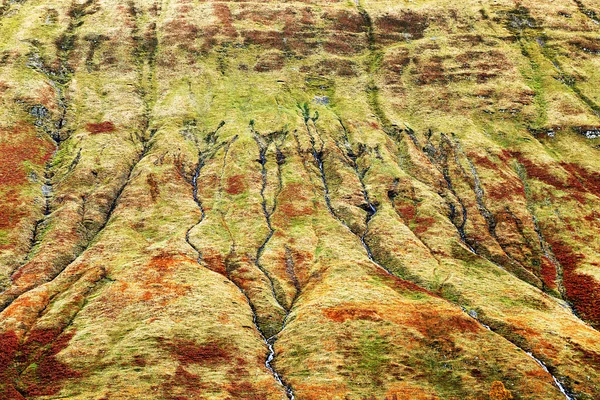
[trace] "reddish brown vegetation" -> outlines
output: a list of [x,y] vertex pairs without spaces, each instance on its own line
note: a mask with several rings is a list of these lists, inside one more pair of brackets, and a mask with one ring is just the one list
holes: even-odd
[[410,63],[411,59],[409,55],[409,50],[401,48],[387,54],[383,62],[383,67],[386,72],[386,84],[391,84],[391,85],[400,83],[400,79],[402,74],[404,70]]
[[378,41],[381,41],[387,43],[403,39],[402,34],[406,34],[410,39],[420,39],[424,37],[424,32],[427,28],[429,24],[426,16],[410,11],[406,11],[399,15],[392,15],[388,14],[375,18],[374,24],[376,29]]
[[326,12],[323,16],[324,19],[331,21],[332,27],[336,31],[356,33],[366,32],[367,27],[365,19],[361,15],[356,12],[352,12],[348,10],[333,10]]
[[225,259],[221,253],[212,249],[207,249],[202,252],[202,259],[207,265],[209,269],[222,275],[227,276]]
[[498,165],[493,162],[490,157],[482,156],[476,153],[469,153],[468,155],[475,165],[479,167],[485,167],[491,169],[495,171],[499,169]]
[[24,123],[19,123],[9,130],[0,129],[0,192],[2,196],[0,200],[0,229],[13,228],[23,218],[27,215],[23,208],[23,203],[19,191],[19,186],[27,183],[27,173],[24,163],[28,162],[34,165],[41,166],[48,161],[52,153],[52,147],[49,142],[38,137],[31,125]]
[[543,256],[541,259],[541,263],[540,272],[541,278],[546,286],[553,289],[556,288],[556,268],[554,265],[547,257]]
[[11,394],[14,390],[11,383],[13,381],[15,372],[13,368],[13,363],[19,347],[19,341],[17,336],[13,330],[0,334],[0,398],[12,399]]
[[268,53],[261,56],[254,68],[255,71],[260,72],[266,72],[278,70],[282,69],[285,63],[285,59],[281,53],[277,52],[278,53]]
[[477,333],[482,331],[477,322],[465,315],[447,315],[429,311],[424,313],[418,313],[414,319],[414,327],[420,331],[425,337],[430,338],[447,337],[451,332],[462,333]]
[[21,123],[8,130],[0,129],[0,189],[4,186],[9,187],[13,187],[22,184],[26,182],[26,172],[23,165],[24,160],[37,165],[42,165],[51,157],[51,147],[49,143],[37,137],[32,126],[25,123]]
[[[560,163],[564,170],[552,168],[550,165],[543,165],[537,164],[526,158],[520,152],[509,152],[505,150],[504,157],[514,157],[525,167],[528,177],[538,180],[559,190],[566,192],[574,199],[582,204],[587,204],[587,200],[584,194],[588,192],[588,188],[593,194],[600,195],[600,178],[597,174],[593,174],[584,168],[576,164],[570,163]],[[566,178],[563,179],[558,176],[562,173],[567,174]]]
[[417,65],[417,76],[416,81],[420,84],[431,84],[438,83],[445,84],[449,82],[443,63],[444,61],[444,57],[437,56],[433,56],[426,62],[419,62]]
[[[208,388],[207,384],[203,382],[200,376],[189,372],[179,364],[172,377],[161,385],[161,389],[166,399],[173,400],[186,400],[192,398],[201,398],[204,391]],[[183,389],[185,395],[179,395],[175,394]]]
[[148,185],[150,189],[150,194],[153,202],[156,202],[160,194],[160,190],[154,174],[150,173],[149,175],[148,173],[146,180]]
[[302,184],[297,183],[293,183],[285,186],[280,195],[280,202],[278,207],[278,211],[284,214],[288,219],[294,217],[312,215],[314,211],[313,207],[303,205],[307,199],[303,195],[305,188]]
[[574,176],[578,178],[577,179],[583,186],[586,189],[591,193],[595,195],[600,197],[600,175],[597,171],[593,172],[585,168],[580,165],[573,163],[566,163],[562,162],[560,165],[566,170]]
[[210,342],[203,344],[199,344],[191,340],[183,339],[175,339],[167,342],[164,339],[162,344],[183,366],[187,366],[191,364],[209,365],[229,364],[232,360],[232,356],[231,352],[225,349],[226,345],[218,342]]
[[[44,341],[53,340],[45,350],[40,354],[28,360],[29,364],[35,362],[38,367],[27,370],[22,376],[26,387],[26,393],[31,396],[49,396],[57,394],[62,389],[62,382],[67,379],[77,378],[81,377],[81,372],[73,370],[67,365],[58,360],[56,355],[66,348],[76,332],[64,333],[56,337],[58,330],[49,330],[47,333],[42,330],[35,334],[38,339]],[[55,339],[50,338],[55,335]]]
[[259,45],[265,48],[269,48],[276,49],[283,51],[285,46],[284,47],[283,33],[278,31],[267,31],[249,30],[242,33],[244,40],[244,45]]
[[426,232],[435,224],[436,220],[435,218],[431,217],[425,217],[417,216],[415,220],[415,224],[416,224],[415,228],[413,230],[414,233],[418,236]]
[[227,186],[225,190],[228,194],[235,195],[241,194],[247,190],[247,184],[244,175],[238,174],[240,175],[235,175],[228,177],[227,182]]
[[86,128],[90,133],[95,134],[114,132],[116,129],[115,125],[112,122],[108,121],[103,121],[105,122],[95,123],[87,123]]
[[575,309],[582,318],[588,321],[597,328],[600,327],[600,284],[591,276],[577,272],[577,268],[585,257],[583,254],[575,253],[572,248],[562,241],[549,236],[547,239],[552,248],[553,252],[563,268],[563,283],[566,290],[568,299],[573,305]]
[[334,36],[330,36],[323,44],[323,48],[328,52],[333,54],[342,55],[352,55],[364,50],[367,46],[367,43],[364,37],[358,37],[354,35],[348,34],[337,34]]
[[407,202],[400,203],[395,203],[395,208],[396,212],[400,215],[404,222],[407,224],[415,219],[417,211],[417,209],[412,202]]
[[227,4],[219,3],[213,3],[213,11],[215,15],[219,20],[219,24],[220,32],[227,37],[231,38],[235,38],[237,36],[237,32],[233,24],[233,20],[230,9]]
[[144,357],[143,356],[138,354],[134,356],[132,364],[139,367],[143,367],[146,366],[147,363]]
[[342,305],[325,309],[322,310],[322,313],[329,319],[336,322],[344,322],[348,320],[360,320],[379,321],[382,319],[375,310],[358,308],[351,304],[345,304],[347,305]]
[[393,288],[400,291],[405,291],[423,293],[435,297],[439,297],[438,295],[423,288],[411,282],[397,277],[388,273],[380,268],[375,268],[373,274],[382,279],[387,283],[389,282]]

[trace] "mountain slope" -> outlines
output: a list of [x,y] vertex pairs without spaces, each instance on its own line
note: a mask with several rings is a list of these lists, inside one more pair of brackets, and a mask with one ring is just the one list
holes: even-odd
[[594,399],[600,397],[600,156],[599,39],[600,5],[591,1],[520,2],[378,1],[217,2],[183,0],[74,2],[21,0],[3,2],[0,19],[0,277],[0,397],[10,399],[198,398],[217,399],[436,399]]

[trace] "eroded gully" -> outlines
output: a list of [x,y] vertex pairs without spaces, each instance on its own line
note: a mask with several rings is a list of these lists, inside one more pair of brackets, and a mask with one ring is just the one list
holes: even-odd
[[[193,198],[199,209],[201,214],[199,221],[188,229],[186,233],[186,241],[198,254],[197,263],[204,267],[202,257],[202,253],[200,249],[191,242],[190,237],[191,231],[202,223],[206,217],[206,212],[198,195],[199,184],[198,182],[201,172],[207,161],[211,159],[220,148],[225,146],[229,147],[237,137],[235,137],[227,143],[217,143],[218,139],[217,132],[225,124],[222,122],[216,130],[207,136],[210,140],[208,150],[198,152],[198,156],[197,165],[192,180],[193,194]],[[292,388],[284,380],[274,367],[273,363],[275,356],[274,342],[277,336],[285,326],[288,310],[282,307],[286,312],[286,317],[280,330],[277,334],[267,338],[257,321],[257,310],[244,289],[228,277],[228,280],[233,283],[244,297],[252,313],[252,318],[253,324],[257,332],[266,346],[268,351],[264,364],[278,384],[284,391],[289,400],[294,400],[295,398]],[[269,229],[269,234],[257,251],[257,255],[255,264],[269,280],[274,298],[279,303],[276,296],[272,280],[261,265],[260,267],[259,259],[261,254],[274,232],[270,222],[270,218],[275,209],[275,205],[270,213],[267,209],[264,193],[266,186],[266,169],[264,159],[266,152],[259,146],[261,160],[263,181],[261,190],[262,206]],[[224,163],[225,164],[227,155],[226,153]]]

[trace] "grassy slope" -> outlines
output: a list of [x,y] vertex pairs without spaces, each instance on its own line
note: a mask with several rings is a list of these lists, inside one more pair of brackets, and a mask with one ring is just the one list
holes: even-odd
[[[0,370],[2,394],[9,398],[138,398],[153,392],[152,398],[285,398],[284,389],[265,365],[268,349],[263,339],[273,337],[275,356],[272,366],[298,399],[345,398],[501,398],[508,389],[514,398],[563,398],[550,375],[524,352],[533,352],[577,399],[599,397],[600,355],[598,328],[598,195],[598,140],[580,135],[599,125],[595,109],[594,16],[586,6],[564,1],[554,5],[431,1],[404,3],[386,1],[270,3],[150,2],[89,2],[82,5],[29,1],[6,6],[0,21],[1,50],[10,55],[1,67],[3,134],[11,147],[25,146],[37,155],[27,161],[7,160],[23,176],[0,189],[14,191],[23,209],[15,222],[12,204],[2,205],[0,276],[3,282],[0,342],[6,350]],[[38,180],[22,173],[45,175],[52,190],[47,213]],[[34,105],[43,105],[48,112],[36,121]]]

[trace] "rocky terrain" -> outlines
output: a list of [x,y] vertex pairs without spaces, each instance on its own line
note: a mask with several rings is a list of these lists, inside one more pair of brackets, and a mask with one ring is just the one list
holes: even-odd
[[0,7],[0,399],[600,399],[600,2],[593,0],[463,0],[308,0],[286,1],[131,0],[3,0]]

